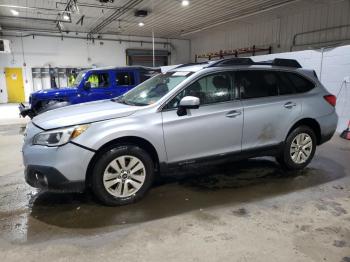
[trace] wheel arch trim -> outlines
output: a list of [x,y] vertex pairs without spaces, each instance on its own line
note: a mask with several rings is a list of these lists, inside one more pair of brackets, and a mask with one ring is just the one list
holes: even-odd
[[149,153],[154,163],[156,171],[156,174],[159,169],[159,153],[154,145],[146,139],[138,136],[123,136],[114,139],[102,145],[96,150],[94,155],[90,161],[88,166],[87,169],[85,176],[86,185],[89,186],[91,185],[91,177],[93,168],[99,157],[102,153],[107,151],[118,145],[122,146],[125,145],[129,144],[133,145],[138,146],[143,149],[148,153]]
[[317,145],[321,144],[322,139],[321,132],[321,128],[319,123],[316,119],[312,118],[301,118],[294,122],[289,128],[286,137],[285,135],[285,140],[286,140],[290,133],[296,128],[304,125],[310,127],[315,133],[317,141]]

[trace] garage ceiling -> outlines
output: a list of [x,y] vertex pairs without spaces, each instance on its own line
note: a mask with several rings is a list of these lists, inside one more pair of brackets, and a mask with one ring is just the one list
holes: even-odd
[[[185,7],[181,5],[181,0],[116,0],[103,4],[98,0],[0,0],[0,25],[3,31],[17,32],[21,31],[50,32],[54,33],[65,31],[91,34],[93,36],[100,34],[106,34],[150,36],[153,29],[157,37],[174,38],[186,38],[193,32],[227,21],[266,11],[299,0],[190,0],[190,5]],[[134,17],[135,10],[147,10],[149,13],[147,17]],[[141,21],[145,25],[140,27]]]

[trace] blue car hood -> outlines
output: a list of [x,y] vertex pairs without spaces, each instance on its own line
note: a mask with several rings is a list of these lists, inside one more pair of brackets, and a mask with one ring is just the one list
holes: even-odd
[[44,129],[52,129],[69,126],[111,119],[116,118],[125,117],[131,115],[141,108],[136,106],[131,106],[108,100],[100,100],[102,101],[97,101],[68,106],[48,111],[37,116],[32,119],[33,123],[40,127]]
[[45,99],[45,98],[49,99],[57,97],[69,96],[70,95],[75,94],[79,91],[78,90],[77,88],[62,88],[58,89],[46,89],[38,91],[35,92],[31,94],[33,99]]

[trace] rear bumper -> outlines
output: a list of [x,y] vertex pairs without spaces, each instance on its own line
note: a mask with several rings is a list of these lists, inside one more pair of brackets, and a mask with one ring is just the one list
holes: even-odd
[[74,192],[83,192],[85,187],[84,181],[70,181],[61,173],[56,169],[52,167],[34,165],[30,165],[25,168],[25,179],[27,183],[33,187],[43,189],[47,189],[51,191],[55,191],[55,190],[59,191]]
[[338,123],[338,117],[336,113],[335,112],[329,115],[317,118],[317,120],[320,125],[321,131],[321,135],[320,139],[319,144],[322,144],[330,140],[333,136],[336,131],[336,130]]

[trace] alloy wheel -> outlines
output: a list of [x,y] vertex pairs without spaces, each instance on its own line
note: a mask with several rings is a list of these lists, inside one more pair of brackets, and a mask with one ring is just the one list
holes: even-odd
[[146,170],[144,165],[140,159],[134,156],[127,155],[123,155],[118,157],[109,163],[106,168],[103,175],[103,183],[106,190],[112,195],[119,198],[122,197],[128,197],[135,194],[142,186],[144,184],[146,175]]
[[291,144],[290,151],[290,155],[293,162],[297,164],[302,164],[306,162],[309,158],[312,152],[313,148],[313,143],[312,139],[310,135],[306,133],[299,133],[293,140]]

